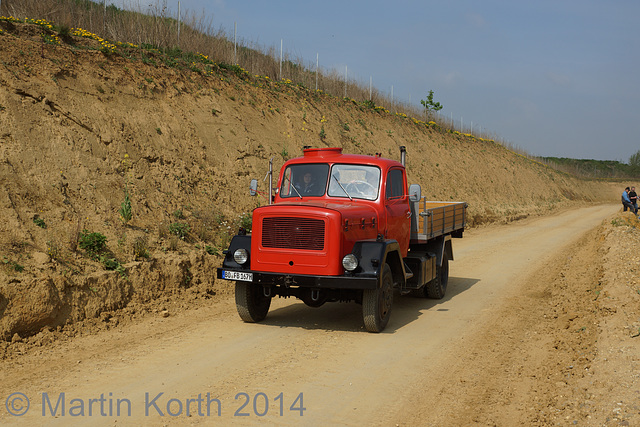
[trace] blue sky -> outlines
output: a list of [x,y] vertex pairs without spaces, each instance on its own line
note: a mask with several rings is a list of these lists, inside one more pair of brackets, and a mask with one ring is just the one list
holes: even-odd
[[[290,0],[181,0],[182,13],[205,13],[215,29],[222,28],[231,36],[236,22],[239,39],[279,50],[281,39],[285,53],[313,64],[318,54],[321,69],[343,72],[348,66],[348,75],[367,87],[370,77],[379,91],[400,100],[419,106],[430,90],[435,91],[434,99],[443,105],[442,115],[468,128],[473,121],[474,131],[485,130],[495,137],[534,155],[626,161],[640,149],[640,23],[640,1],[536,0],[387,1],[333,0],[316,1]],[[177,13],[178,0],[166,0],[167,7]],[[120,6],[132,0],[114,0]]]

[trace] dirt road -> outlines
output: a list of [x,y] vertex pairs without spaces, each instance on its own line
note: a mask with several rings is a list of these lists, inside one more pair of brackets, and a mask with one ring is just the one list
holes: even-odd
[[[545,423],[539,413],[560,386],[556,380],[547,388],[551,375],[542,369],[549,358],[544,344],[555,341],[554,332],[541,333],[547,314],[535,305],[535,298],[544,299],[548,283],[592,237],[588,234],[619,206],[595,206],[543,218],[466,232],[464,239],[455,239],[447,298],[437,301],[397,296],[389,326],[382,334],[369,334],[363,329],[359,306],[352,304],[329,304],[314,310],[295,300],[275,300],[266,322],[246,325],[238,319],[231,297],[196,310],[188,310],[166,317],[146,317],[140,322],[56,344],[4,362],[0,372],[0,425],[67,425],[71,423],[98,425],[174,425],[211,423],[253,425],[262,422],[279,425],[436,425]],[[597,273],[593,260],[585,258],[584,270],[590,278]],[[7,411],[24,412],[28,397],[30,406],[23,417],[13,417]]]

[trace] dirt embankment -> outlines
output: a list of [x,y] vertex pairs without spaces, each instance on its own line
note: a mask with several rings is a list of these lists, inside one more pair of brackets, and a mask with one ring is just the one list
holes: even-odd
[[[214,295],[213,267],[219,263],[219,255],[245,214],[262,201],[247,196],[247,180],[263,177],[270,157],[278,169],[286,158],[300,155],[303,145],[341,147],[348,152],[398,157],[398,146],[407,146],[410,179],[423,185],[423,193],[428,199],[469,201],[471,224],[506,221],[549,212],[555,208],[617,200],[618,188],[605,183],[578,180],[526,159],[497,144],[448,133],[413,120],[302,88],[285,81],[276,83],[247,73],[215,68],[210,73],[194,67],[175,68],[162,61],[162,55],[149,53],[144,60],[104,54],[91,48],[96,41],[69,35],[55,43],[46,42],[38,25],[0,22],[0,207],[0,256],[4,264],[0,272],[0,339],[18,339],[47,327],[57,327],[137,302],[143,303],[189,289],[204,298]],[[78,240],[92,232],[106,236],[106,247],[98,257],[78,248]],[[132,219],[124,224],[120,212],[127,193],[130,197]]]
[[633,214],[621,212],[591,231],[551,259],[546,265],[527,278],[527,286],[513,289],[501,296],[504,302],[481,327],[474,339],[464,341],[455,348],[457,357],[449,359],[451,364],[441,377],[425,379],[421,384],[435,384],[435,390],[431,390],[430,402],[439,404],[427,405],[418,389],[404,405],[396,408],[393,420],[403,425],[529,425],[634,426],[640,424],[640,405],[638,401],[638,388],[640,384],[640,359],[637,351],[640,338],[640,287],[638,246],[640,242],[640,222]]

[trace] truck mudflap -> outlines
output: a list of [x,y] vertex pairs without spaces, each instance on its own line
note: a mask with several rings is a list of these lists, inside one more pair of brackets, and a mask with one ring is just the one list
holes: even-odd
[[217,268],[217,278],[223,280],[244,281],[264,286],[306,287],[306,288],[329,289],[358,289],[362,290],[371,289],[376,289],[380,283],[376,276],[356,276],[352,275],[336,276],[294,275],[255,271],[243,269],[224,268]]

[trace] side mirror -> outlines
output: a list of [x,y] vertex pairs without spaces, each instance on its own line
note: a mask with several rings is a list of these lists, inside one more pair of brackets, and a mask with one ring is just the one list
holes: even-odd
[[258,183],[257,179],[252,179],[250,182],[250,189],[249,189],[251,197],[252,196],[256,196]]
[[409,188],[409,198],[411,202],[421,201],[421,188],[419,184],[411,184]]

